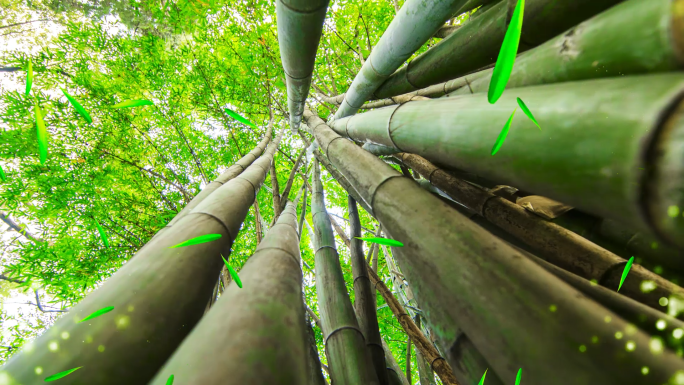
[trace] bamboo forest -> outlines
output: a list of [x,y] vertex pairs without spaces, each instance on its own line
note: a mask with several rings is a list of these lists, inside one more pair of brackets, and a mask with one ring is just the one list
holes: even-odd
[[146,385],[684,385],[684,0],[0,0],[0,385]]

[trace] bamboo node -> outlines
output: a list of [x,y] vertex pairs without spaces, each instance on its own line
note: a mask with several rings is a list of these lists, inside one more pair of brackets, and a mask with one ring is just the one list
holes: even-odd
[[327,343],[330,338],[331,337],[336,333],[342,330],[349,329],[357,331],[361,336],[365,343],[365,338],[359,328],[354,326],[343,326],[336,329],[335,329],[327,335],[324,341],[324,347],[325,345],[327,351]]

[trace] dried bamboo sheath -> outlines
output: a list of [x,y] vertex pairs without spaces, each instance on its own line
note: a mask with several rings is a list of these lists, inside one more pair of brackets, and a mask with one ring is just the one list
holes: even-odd
[[[649,335],[637,330],[628,336],[635,344],[635,351],[626,352],[624,342],[614,338],[616,331],[629,329],[626,321],[606,308],[580,295],[575,289],[563,282],[517,251],[471,222],[372,155],[335,133],[317,117],[305,110],[304,118],[330,160],[372,207],[387,234],[405,245],[397,256],[397,260],[441,345],[458,350],[463,332],[500,378],[513,379],[519,367],[525,368],[525,385],[559,385],[583,383],[624,384],[658,384],[667,382],[679,371],[684,370],[684,362],[667,349],[656,356],[649,351]],[[435,120],[427,102],[411,102],[403,106],[423,104],[421,127],[439,127],[439,114]],[[457,132],[461,119],[448,119],[451,130]],[[480,372],[457,380],[465,382],[482,377]],[[444,151],[449,141],[438,140],[437,152]],[[645,365],[651,369],[647,379],[639,369]],[[450,355],[452,369],[459,365],[455,355]],[[412,146],[421,146],[422,139],[415,135]],[[663,79],[675,85],[677,77],[670,76]],[[603,343],[591,345],[592,336],[596,336]],[[466,144],[453,155],[468,152]],[[360,121],[373,112],[352,118]],[[467,135],[460,135],[459,140],[468,141]],[[505,97],[496,105],[508,103]],[[581,95],[585,99],[592,99],[591,95]],[[581,345],[586,345],[586,351],[579,350]],[[611,322],[604,322],[607,315]]]
[[307,384],[309,373],[307,365],[309,350],[305,328],[305,311],[302,299],[302,274],[300,266],[299,238],[297,232],[296,203],[290,202],[275,224],[268,232],[253,254],[239,272],[243,287],[231,284],[217,302],[183,342],[150,384],[165,384],[171,374],[185,383],[214,385],[223,384]]

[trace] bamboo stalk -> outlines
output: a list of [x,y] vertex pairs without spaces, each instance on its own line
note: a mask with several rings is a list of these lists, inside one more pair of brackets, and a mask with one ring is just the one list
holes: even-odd
[[[36,382],[35,368],[40,365],[46,373],[56,373],[79,366],[89,369],[76,371],[69,377],[72,381],[95,384],[147,384],[201,318],[223,263],[221,255],[228,258],[234,241],[258,190],[262,184],[282,136],[282,131],[259,159],[255,161],[238,176],[216,190],[174,225],[152,240],[101,286],[81,301],[44,333],[11,358],[0,371],[0,377],[19,383],[27,384]],[[209,234],[221,234],[221,238],[215,241],[179,248],[169,248],[182,241]],[[110,306],[114,307],[113,311],[82,324],[77,322],[94,312]],[[68,334],[68,339],[58,338]]]
[[306,153],[306,148],[303,148],[300,153],[292,168],[284,189],[282,194],[280,198],[281,202],[281,212],[285,207],[285,206],[289,199],[289,194],[296,174],[298,169],[301,162],[302,156]]
[[385,31],[352,83],[345,95],[344,100],[334,116],[335,120],[354,114],[362,104],[370,98],[373,93],[382,83],[388,77],[398,68],[417,50],[457,11],[465,4],[466,0],[431,1],[417,0],[407,0]]
[[[384,98],[409,92],[465,75],[495,62],[503,41],[507,28],[509,1],[501,1],[483,13],[481,17],[469,21],[452,34],[435,45],[389,77],[375,92],[376,98]],[[570,1],[544,0],[527,0],[525,4],[521,38],[518,52],[522,52],[539,45],[585,20],[604,11],[623,0],[574,0]],[[605,45],[604,36],[599,40]],[[649,31],[654,27],[648,25]]]
[[279,217],[281,212],[281,205],[280,190],[277,177],[276,165],[275,160],[271,163],[270,170],[271,184],[273,201],[274,219],[272,223],[275,223]]
[[172,373],[178,381],[200,384],[304,384],[308,379],[307,361],[309,348],[304,324],[305,312],[302,296],[302,278],[295,203],[291,202],[240,271],[242,288],[232,284],[226,289],[222,297],[202,319],[149,384],[165,384]]
[[[436,164],[457,168],[565,203],[591,213],[616,220],[656,234],[664,241],[684,248],[684,216],[669,217],[669,206],[684,207],[684,195],[678,193],[680,162],[673,161],[679,155],[678,139],[668,139],[684,131],[677,106],[681,104],[680,96],[684,90],[684,75],[669,74],[575,82],[516,89],[516,95],[507,93],[494,105],[489,105],[485,93],[426,101],[412,101],[397,107],[379,109],[357,116],[334,121],[334,130],[360,142],[371,141],[423,156]],[[510,132],[502,150],[495,156],[489,155],[494,140],[517,104],[516,97],[520,97],[531,108],[545,131],[540,132],[524,114],[513,122],[516,128]],[[583,151],[566,143],[582,144]],[[630,93],[635,98],[623,98],[624,93]],[[478,135],[471,135],[473,129],[478,129]]]
[[[544,219],[503,198],[494,195],[448,174],[424,158],[414,154],[400,153],[395,156],[421,175],[428,181],[451,196],[458,202],[539,252],[548,261],[564,269],[590,280],[594,279],[602,285],[616,291],[620,282],[621,276],[627,261],[619,256],[560,226]],[[663,308],[659,303],[660,298],[675,296],[684,298],[684,289],[635,263],[631,268],[629,277],[622,287],[620,293],[659,310]],[[655,286],[654,291],[644,292],[641,285],[645,281],[651,281]]]
[[348,207],[351,239],[349,248],[352,268],[353,282],[355,297],[354,307],[359,321],[359,325],[364,337],[380,384],[387,385],[389,381],[386,370],[386,366],[377,316],[376,303],[372,294],[370,282],[365,266],[366,265],[363,253],[363,241],[356,238],[361,236],[361,225],[356,201],[350,196],[348,196]]
[[382,339],[382,344],[385,355],[387,366],[386,371],[388,375],[389,383],[392,385],[411,385],[406,378],[391,351],[389,345]]
[[[419,375],[419,385],[436,385],[434,378],[434,373],[420,351],[418,349],[416,352],[416,361],[418,369]],[[415,318],[415,322],[418,328],[421,328],[421,316],[416,314]]]
[[286,79],[290,124],[294,135],[299,126],[311,83],[317,49],[319,44],[329,0],[278,0],[276,4],[278,39],[282,63]]
[[[664,350],[656,356],[649,349],[650,337],[640,330],[630,332],[629,338],[634,344],[634,350],[626,352],[624,342],[614,339],[615,331],[628,329],[628,323],[616,314],[596,303],[583,297],[574,289],[429,194],[376,157],[336,134],[319,118],[305,110],[304,118],[330,160],[371,205],[388,236],[405,244],[396,258],[433,330],[437,333],[441,345],[457,353],[461,348],[463,332],[500,378],[514,378],[520,366],[525,368],[525,385],[572,384],[585,382],[615,384],[638,384],[665,383],[684,367],[684,362],[670,351]],[[604,342],[581,351],[579,347],[589,341],[592,335]],[[430,127],[435,122],[426,118],[426,109],[421,113],[423,128]],[[450,119],[450,130],[455,130],[462,121]],[[646,379],[639,370],[645,365],[651,369]],[[553,312],[548,309],[553,304],[560,310]],[[453,369],[459,361],[451,361]]]
[[412,384],[411,365],[411,339],[412,338],[408,337],[407,342],[406,364],[406,376],[408,381]]
[[[309,320],[310,313],[315,316],[315,314],[307,312],[305,326],[306,326],[307,338],[307,342],[309,349],[308,371],[309,375],[307,385],[323,385],[327,383],[322,372],[322,365],[320,361],[314,332]],[[311,310],[307,308],[307,311]]]
[[312,212],[315,230],[314,245],[316,249],[315,254],[315,269],[317,294],[325,342],[326,351],[329,357],[331,377],[336,385],[378,384],[378,379],[370,362],[363,335],[360,329],[348,294],[346,290],[342,270],[340,266],[329,217],[326,212],[318,162],[314,161],[314,166],[312,204]]

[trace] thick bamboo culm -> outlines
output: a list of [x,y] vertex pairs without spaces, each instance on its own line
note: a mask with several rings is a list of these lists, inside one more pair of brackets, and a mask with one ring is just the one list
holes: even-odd
[[186,383],[211,385],[226,384],[306,384],[309,376],[308,363],[309,346],[305,328],[305,309],[302,300],[302,274],[300,264],[299,238],[297,231],[296,202],[290,202],[273,227],[268,231],[263,240],[239,272],[242,283],[242,289],[235,284],[230,285],[219,300],[193,330],[149,384],[165,384],[171,374]]
[[356,238],[361,236],[361,225],[356,201],[350,196],[348,196],[348,206],[350,229],[350,258],[352,267],[353,283],[355,298],[354,306],[359,322],[360,329],[363,333],[369,351],[372,359],[376,374],[381,385],[388,385],[389,383],[386,370],[386,366],[377,316],[376,303],[372,294],[371,289],[370,279],[366,270],[366,264],[363,252],[363,241]]
[[[684,74],[660,74],[563,83],[544,86],[518,88],[515,93],[505,93],[495,106],[488,103],[486,93],[424,101],[412,101],[402,105],[374,110],[354,117],[335,120],[333,125],[336,132],[359,142],[370,141],[420,155],[439,165],[460,169],[562,202],[599,216],[613,219],[655,233],[663,240],[674,245],[684,246],[684,216],[670,217],[668,211],[669,206],[684,207],[684,197],[679,191],[684,168],[681,162],[674,161],[682,150],[672,138],[684,131],[684,125],[679,108],[684,87]],[[523,114],[516,115],[513,126],[501,150],[493,157],[489,152],[503,125],[517,106],[517,96],[526,102],[543,128],[542,132]],[[622,98],[626,92],[635,97]],[[580,143],[584,152],[578,152]]]
[[[649,350],[649,335],[637,329],[629,338],[635,345],[634,351],[626,352],[623,342],[614,338],[615,331],[627,329],[628,323],[616,314],[595,302],[581,296],[579,292],[460,214],[425,191],[374,156],[333,132],[320,118],[305,109],[304,118],[329,159],[366,200],[372,203],[374,213],[389,237],[405,244],[397,260],[433,330],[444,347],[458,348],[459,336],[464,332],[500,378],[515,378],[518,368],[524,367],[526,385],[573,384],[586,382],[609,384],[647,384],[668,382],[679,371],[684,369],[684,361],[667,349],[656,357]],[[578,347],[590,340],[592,335],[604,342],[582,352]],[[646,379],[639,370],[645,365],[651,369]],[[425,117],[430,115],[423,109],[422,127],[430,126]],[[450,118],[449,123],[452,130],[459,121]],[[559,311],[549,311],[552,304]],[[450,362],[452,369],[459,362]],[[482,372],[471,375],[480,377]]]
[[319,43],[328,6],[330,0],[277,0],[276,5],[278,38],[281,60],[285,74],[287,90],[288,106],[292,134],[298,129],[309,90],[315,62],[316,54]]
[[[510,1],[501,1],[485,12],[482,16],[465,22],[461,28],[414,59],[391,76],[375,91],[375,98],[383,98],[402,94],[462,76],[495,62],[507,29],[508,5]],[[525,3],[521,37],[518,53],[543,43],[566,30],[622,1],[623,0],[527,0]]]
[[[118,384],[143,385],[150,380],[202,317],[220,270],[224,264],[221,257],[229,258],[233,242],[260,186],[264,181],[283,132],[269,145],[264,154],[239,175],[217,189],[174,225],[152,240],[100,287],[90,294],[45,332],[8,361],[0,374],[11,384],[28,384],[36,382],[35,368],[39,366],[47,373],[58,373],[68,368],[83,366],[89,369],[76,371],[69,377],[73,382],[110,385]],[[169,248],[183,241],[207,234],[221,234],[221,238],[215,241],[181,248]],[[81,324],[77,322],[98,310],[111,306],[115,308],[105,316],[98,317]],[[59,338],[68,334],[68,339]]]
[[[614,290],[618,288],[626,260],[599,246],[573,232],[546,220],[503,198],[494,195],[469,183],[452,176],[420,156],[406,153],[399,153],[395,156],[422,176],[428,181],[449,195],[455,200],[531,247],[548,261],[586,279],[595,280],[602,285]],[[625,295],[656,309],[663,309],[658,300],[663,297],[669,298],[674,295],[684,298],[684,289],[635,263],[630,270],[630,279],[626,280],[620,292]],[[656,286],[653,291],[644,292],[641,285],[645,281],[652,281]]]
[[318,163],[316,160],[314,164],[312,204],[312,214],[315,232],[314,238],[316,287],[323,331],[325,338],[324,344],[329,360],[331,376],[335,385],[349,385],[364,384],[375,385],[379,384],[362,332],[359,327],[344,281],[330,221],[326,210]]
[[308,359],[308,368],[309,378],[308,385],[326,385],[327,383],[322,372],[322,366],[320,360],[315,338],[315,334],[309,320],[310,315],[308,313],[310,309],[307,308],[307,312],[305,321],[305,325],[307,336],[307,344],[309,348]]

